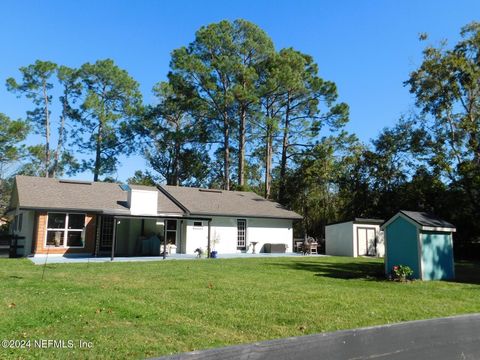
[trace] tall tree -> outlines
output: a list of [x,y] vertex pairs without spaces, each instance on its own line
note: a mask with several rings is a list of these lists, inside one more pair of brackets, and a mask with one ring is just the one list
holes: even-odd
[[34,124],[35,130],[45,138],[43,164],[45,177],[50,177],[51,147],[51,118],[50,120],[51,110],[52,96],[50,92],[53,87],[53,77],[57,69],[57,65],[54,62],[37,60],[34,64],[25,67],[21,67],[20,71],[22,75],[22,80],[19,84],[14,78],[8,78],[6,84],[9,91],[16,93],[20,96],[23,95],[32,101],[35,106],[33,110],[27,111],[27,119]]
[[172,71],[169,78],[176,76],[180,77],[195,90],[194,94],[203,107],[205,117],[210,119],[212,132],[220,133],[222,137],[221,147],[223,154],[223,188],[230,189],[231,145],[235,142],[234,131],[238,129],[238,168],[237,173],[239,186],[243,186],[245,182],[245,166],[246,132],[248,118],[252,106],[258,101],[255,93],[256,81],[258,79],[257,68],[273,50],[273,44],[266,34],[255,25],[243,20],[237,20],[233,22],[224,21],[206,26],[197,31],[195,39],[189,46],[178,49],[173,52],[171,65]]
[[10,186],[10,182],[8,178],[12,171],[10,167],[21,159],[24,153],[24,146],[21,144],[25,139],[29,131],[29,128],[26,122],[21,120],[13,120],[0,112],[0,216],[3,215],[9,204],[9,200],[11,191]]
[[154,86],[154,93],[159,101],[158,105],[150,109],[144,118],[141,125],[141,132],[146,138],[144,154],[153,170],[155,170],[168,185],[200,185],[205,181],[208,174],[209,157],[205,144],[207,135],[203,127],[203,122],[192,117],[188,110],[192,101],[186,90],[180,90],[168,82],[160,82]]
[[282,73],[281,60],[279,55],[275,53],[265,61],[259,72],[259,86],[258,90],[260,106],[258,120],[253,128],[257,133],[261,134],[260,139],[260,157],[263,161],[264,167],[264,196],[267,200],[271,197],[272,183],[272,177],[274,150],[274,142],[278,136],[284,93],[282,87]]
[[205,117],[210,118],[212,131],[222,133],[223,163],[223,189],[230,189],[230,151],[231,131],[235,109],[233,91],[235,84],[235,70],[232,62],[235,52],[235,48],[232,37],[232,27],[229,21],[222,22],[204,27],[197,31],[195,39],[188,47],[183,47],[173,51],[171,65],[172,70],[170,77],[179,76],[195,90],[194,95],[202,104],[205,110]]
[[285,183],[287,190],[284,197],[286,205],[303,215],[302,229],[296,229],[301,233],[311,235],[319,239],[324,239],[324,227],[329,222],[338,220],[342,216],[343,206],[342,200],[339,194],[339,182],[351,161],[352,152],[355,152],[358,145],[358,141],[355,136],[340,131],[340,134],[322,138],[320,142],[311,148],[306,148],[293,156],[297,167],[287,169]]
[[[24,165],[20,172],[38,176],[55,177],[61,174],[67,169],[71,172],[77,171],[77,164],[72,153],[65,149],[64,144],[67,137],[66,122],[72,115],[70,104],[79,94],[79,85],[77,81],[77,71],[48,61],[37,61],[33,64],[19,69],[22,74],[22,82],[18,83],[14,78],[7,79],[7,88],[11,91],[31,99],[35,106],[33,110],[27,112],[27,120],[33,124],[36,132],[44,137],[45,145],[34,145],[28,147],[28,158],[30,162]],[[54,95],[56,90],[62,92],[58,99],[61,109],[58,121],[52,114],[52,110],[55,106]],[[57,144],[55,148],[51,128],[58,123]]]
[[259,101],[259,96],[258,89],[260,86],[261,74],[264,70],[265,62],[274,55],[274,47],[272,41],[265,32],[253,23],[243,20],[237,20],[233,22],[233,37],[238,59],[234,59],[236,63],[236,84],[234,90],[234,94],[238,109],[238,168],[237,173],[238,179],[237,184],[240,188],[245,186],[245,161],[247,129],[249,117],[255,116],[255,108]]
[[[462,183],[477,213],[480,213],[480,198],[477,190],[471,181],[459,182],[463,176],[474,178],[480,176],[480,23],[474,22],[462,28],[461,33],[462,39],[451,49],[446,48],[446,42],[439,47],[428,46],[423,53],[423,61],[419,68],[411,73],[409,79],[405,83],[415,97],[417,105],[425,115],[431,115],[428,119],[430,123],[425,127],[431,129],[432,143],[431,151],[434,155],[431,160],[431,164],[457,184]],[[424,35],[421,40],[426,40]]]
[[57,145],[53,157],[53,164],[51,167],[50,173],[52,177],[56,177],[59,173],[63,173],[65,167],[69,167],[71,172],[77,171],[79,166],[71,152],[65,149],[65,144],[68,138],[67,129],[67,120],[78,118],[78,110],[74,109],[74,105],[81,93],[81,83],[78,81],[79,71],[62,65],[57,68],[57,78],[62,89],[62,93],[59,99],[61,106],[61,110],[60,119],[58,127],[58,136]]
[[332,82],[323,80],[318,74],[318,67],[311,56],[299,52],[290,48],[281,50],[279,54],[280,78],[280,90],[282,94],[282,113],[281,124],[282,138],[280,168],[280,182],[278,200],[283,203],[285,195],[285,178],[289,153],[293,152],[295,148],[312,144],[308,141],[317,136],[322,128],[327,125],[334,130],[341,128],[348,120],[348,106],[344,103],[335,103],[338,97],[336,85]]
[[142,99],[138,84],[126,71],[121,69],[111,59],[108,59],[82,65],[79,71],[79,77],[83,86],[80,105],[77,113],[75,127],[75,144],[84,153],[94,153],[93,159],[83,160],[83,169],[92,171],[94,181],[98,181],[100,175],[109,174],[116,170],[118,163],[118,155],[122,154],[128,154],[133,151],[134,139],[132,121],[139,115]]

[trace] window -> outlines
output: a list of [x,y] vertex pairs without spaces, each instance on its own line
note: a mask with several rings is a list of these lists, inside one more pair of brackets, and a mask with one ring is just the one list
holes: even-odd
[[48,216],[46,246],[67,247],[84,247],[85,214],[54,213],[49,213]]
[[165,233],[167,244],[177,245],[176,244],[177,220],[166,220]]
[[114,220],[113,216],[102,216],[101,223],[101,228],[100,249],[103,250],[111,250],[113,240],[113,236]]
[[237,249],[241,250],[245,250],[246,248],[246,220],[244,219],[238,219],[237,222]]
[[18,216],[18,231],[20,232],[22,231],[23,219],[23,213],[19,215]]
[[201,221],[194,221],[193,225],[194,229],[202,229],[203,227],[203,222]]

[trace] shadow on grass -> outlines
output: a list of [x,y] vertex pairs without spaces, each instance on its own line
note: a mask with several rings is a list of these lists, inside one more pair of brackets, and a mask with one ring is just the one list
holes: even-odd
[[[295,270],[314,272],[316,276],[320,276],[346,280],[353,279],[360,279],[374,281],[385,281],[386,277],[384,273],[384,264],[374,261],[331,262],[331,261],[298,261],[289,263],[274,263],[274,265]],[[480,285],[480,262],[464,261],[459,261],[455,263],[455,279],[450,281],[454,283],[462,283]]]
[[479,285],[480,283],[480,262],[468,261],[456,261],[455,264],[455,279],[451,282],[462,283],[472,284]]
[[276,263],[276,265],[295,270],[308,271],[315,273],[315,276],[318,276],[349,280],[350,279],[361,279],[373,281],[382,281],[386,280],[383,263],[370,261],[352,262],[338,262],[340,263],[309,261],[301,261],[303,262],[281,263]]

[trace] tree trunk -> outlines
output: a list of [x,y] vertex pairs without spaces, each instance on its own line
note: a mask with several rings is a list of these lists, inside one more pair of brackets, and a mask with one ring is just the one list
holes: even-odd
[[94,177],[93,181],[95,182],[98,181],[100,172],[101,164],[101,145],[103,138],[102,134],[103,130],[103,126],[102,121],[99,121],[99,124],[97,136],[96,151],[96,155],[94,169]]
[[178,138],[179,129],[180,127],[178,123],[176,123],[175,143],[174,147],[173,168],[172,185],[177,186],[179,186],[179,162],[180,146],[180,142]]
[[49,178],[50,168],[50,124],[49,115],[48,98],[46,86],[46,81],[43,81],[43,92],[45,107],[45,136],[46,140],[45,149],[45,177]]
[[58,140],[57,147],[54,154],[54,163],[52,167],[52,177],[54,178],[56,177],[58,168],[60,153],[62,150],[65,125],[65,120],[67,112],[67,94],[65,93],[64,95],[63,104],[60,127],[59,128],[59,136]]
[[229,162],[230,158],[229,149],[229,124],[227,115],[225,112],[224,117],[224,187],[225,191],[230,189],[229,170]]
[[239,149],[238,162],[239,160],[238,167],[238,185],[242,188],[245,184],[245,137],[246,115],[246,107],[242,105],[241,109],[239,127]]
[[272,163],[273,143],[273,133],[272,135],[273,130],[271,125],[267,126],[266,144],[265,167],[265,199],[269,199],[271,195],[271,183],[272,179],[271,174]]
[[286,185],[285,180],[287,164],[287,157],[288,143],[289,129],[290,101],[290,97],[288,94],[285,116],[284,130],[283,134],[282,149],[281,161],[280,170],[280,179],[279,192],[278,199],[281,204],[284,204],[285,198]]

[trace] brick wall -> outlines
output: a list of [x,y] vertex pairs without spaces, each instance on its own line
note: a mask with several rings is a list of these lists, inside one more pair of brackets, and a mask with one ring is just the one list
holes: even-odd
[[35,212],[36,221],[35,236],[34,240],[35,244],[35,254],[57,254],[93,254],[95,245],[95,230],[96,214],[86,214],[86,219],[85,246],[82,248],[71,248],[48,246],[50,247],[45,246],[47,226],[47,212]]

